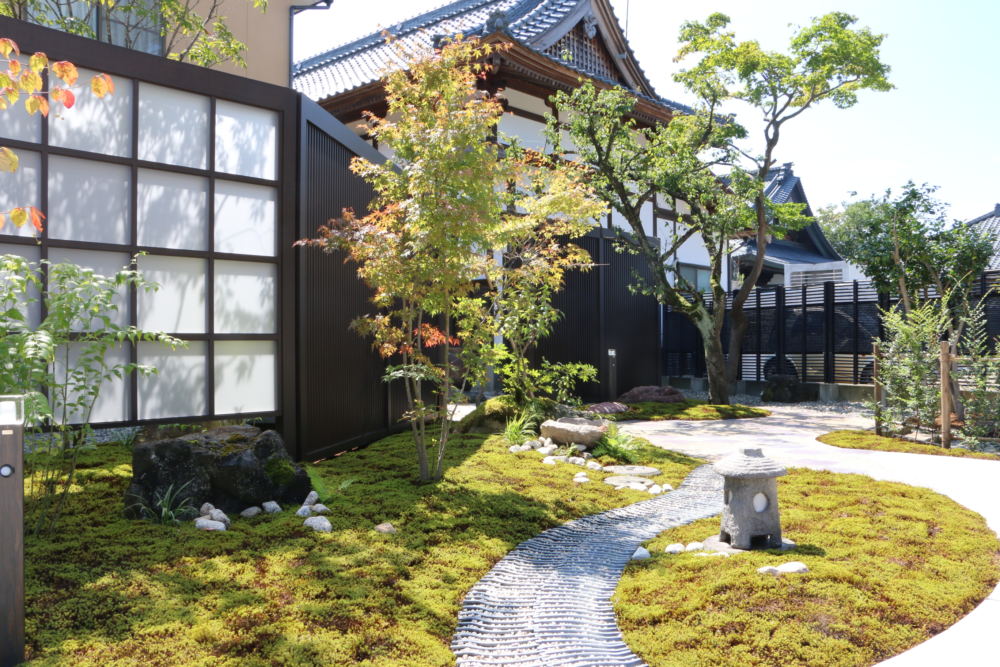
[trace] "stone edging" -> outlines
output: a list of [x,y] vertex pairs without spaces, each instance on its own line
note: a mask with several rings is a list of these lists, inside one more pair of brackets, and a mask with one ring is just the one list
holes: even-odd
[[627,647],[617,626],[611,599],[624,568],[639,545],[667,529],[720,513],[722,508],[722,478],[707,464],[692,471],[678,489],[655,498],[565,523],[522,543],[503,558],[465,595],[451,647],[461,667],[494,665],[609,666],[637,666],[645,664]]

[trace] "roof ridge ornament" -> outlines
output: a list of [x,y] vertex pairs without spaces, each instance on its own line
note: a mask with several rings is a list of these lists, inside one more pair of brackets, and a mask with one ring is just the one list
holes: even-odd
[[596,16],[592,14],[589,14],[584,17],[582,24],[584,33],[590,40],[596,37],[598,29],[598,21]]
[[509,33],[509,29],[510,21],[505,11],[497,10],[490,14],[485,23],[483,29],[483,35],[487,35],[499,32]]

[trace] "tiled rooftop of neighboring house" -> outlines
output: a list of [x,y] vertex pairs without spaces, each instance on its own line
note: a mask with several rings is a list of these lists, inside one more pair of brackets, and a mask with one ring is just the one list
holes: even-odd
[[988,268],[995,270],[1000,269],[1000,204],[996,204],[993,210],[968,222],[969,225],[975,225],[993,239],[994,253]]
[[789,162],[777,167],[773,167],[769,170],[765,186],[765,195],[771,200],[776,203],[787,203],[789,199],[800,181],[799,177],[794,175],[792,168],[793,164]]
[[[536,47],[540,37],[558,26],[586,0],[459,0],[386,28],[408,50],[430,49],[436,39],[457,35],[487,35],[502,30],[519,43],[551,59]],[[392,48],[388,47],[381,32],[377,32],[296,63],[293,70],[293,87],[314,100],[321,101],[375,81],[388,69],[402,64]],[[640,91],[632,92],[672,109],[687,112],[689,107],[660,98],[651,98]],[[560,64],[609,83],[615,83],[570,61],[559,60]]]

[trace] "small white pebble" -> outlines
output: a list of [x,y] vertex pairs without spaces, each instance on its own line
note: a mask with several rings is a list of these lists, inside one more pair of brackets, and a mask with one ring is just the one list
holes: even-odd
[[310,517],[313,513],[310,506],[302,506],[295,512],[296,516],[303,517]]
[[635,560],[641,560],[650,558],[650,552],[646,548],[642,547],[638,547],[630,559]]
[[389,522],[385,522],[375,526],[374,531],[385,534],[395,534],[397,531],[395,527]]
[[684,552],[685,548],[684,544],[678,543],[674,543],[669,545],[665,549],[665,553],[672,554],[678,554]]
[[693,542],[686,545],[685,551],[690,552],[703,550],[704,546],[702,542]]
[[652,495],[657,495],[661,493],[663,489],[660,485],[655,484],[651,486],[646,490]]

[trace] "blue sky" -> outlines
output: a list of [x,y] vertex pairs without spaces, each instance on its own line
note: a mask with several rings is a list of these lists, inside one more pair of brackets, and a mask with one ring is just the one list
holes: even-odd
[[[1000,3],[989,0],[956,0],[952,2],[925,0],[795,0],[688,2],[661,0],[611,0],[623,25],[628,15],[628,38],[650,80],[662,96],[684,102],[687,95],[670,77],[681,66],[673,62],[678,29],[683,20],[701,20],[715,10],[728,14],[738,39],[757,39],[765,48],[782,49],[794,27],[828,11],[846,11],[859,17],[859,23],[887,36],[882,48],[883,60],[892,66],[890,77],[897,89],[886,93],[865,92],[853,109],[839,110],[829,105],[813,109],[785,125],[777,156],[779,162],[793,162],[814,209],[848,199],[852,191],[864,197],[911,180],[939,185],[939,197],[951,205],[951,217],[965,220],[989,211],[1000,199],[1000,127],[996,121],[1000,104],[1000,50],[996,45],[1000,14]],[[295,22],[295,59],[301,59],[444,4],[439,0],[334,0],[331,9],[304,12]],[[759,134],[760,121],[745,110],[733,108],[752,135]]]

